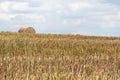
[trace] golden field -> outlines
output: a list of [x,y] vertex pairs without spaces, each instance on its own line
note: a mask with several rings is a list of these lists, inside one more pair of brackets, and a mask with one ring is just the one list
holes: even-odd
[[27,34],[17,33],[1,32],[0,35],[0,80],[120,80],[120,38],[112,37],[101,37],[74,35],[67,35],[47,34]]

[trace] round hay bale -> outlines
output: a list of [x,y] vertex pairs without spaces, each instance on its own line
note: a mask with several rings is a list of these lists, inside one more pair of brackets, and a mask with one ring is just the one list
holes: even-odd
[[32,27],[22,27],[17,31],[20,33],[35,33],[35,29]]

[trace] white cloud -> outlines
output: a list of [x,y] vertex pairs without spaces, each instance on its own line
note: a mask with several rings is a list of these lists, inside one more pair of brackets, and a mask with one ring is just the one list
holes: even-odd
[[0,11],[8,12],[9,10],[9,6],[10,6],[9,2],[1,2],[0,5]]
[[95,7],[93,7],[81,15],[85,18],[84,19],[85,23],[83,24],[87,25],[96,26],[98,28],[114,28],[119,27],[120,23],[119,24],[120,18],[120,14],[119,13],[120,11],[118,6],[107,3],[99,2],[95,2],[97,3],[92,5]]
[[28,3],[26,2],[22,2],[8,1],[4,1],[6,2],[1,2],[0,5],[0,12],[8,12],[12,10],[19,10],[17,11],[21,10],[19,11],[23,10],[27,10],[28,8]]
[[[29,23],[33,24],[31,23],[36,24],[45,23],[46,21],[46,17],[44,15],[40,14],[32,14],[28,13],[30,14],[15,14],[17,15],[13,18],[16,23],[17,20],[18,24],[21,24],[26,23],[24,24]],[[22,21],[19,20],[23,19],[22,20]],[[24,23],[21,23],[22,22]]]
[[0,13],[0,20],[11,21],[11,18],[13,18],[17,15],[10,14]]
[[[120,24],[119,22],[120,20],[120,7],[118,4],[117,6],[110,3],[105,3],[104,0],[17,0],[4,0],[0,2],[0,20],[6,23],[6,21],[10,21],[11,22],[10,24],[24,24],[26,25],[37,24],[46,26],[43,28],[47,29],[52,32],[53,30],[53,34],[56,30],[54,29],[57,29],[59,34],[59,32],[63,32],[62,30],[65,29],[65,33],[72,31],[77,32],[83,32],[88,34],[91,33],[90,31],[94,31],[93,32],[94,33],[96,27],[96,31],[102,28],[102,29],[107,28],[105,29],[114,28],[118,28]],[[74,31],[72,28],[74,27]],[[91,29],[95,28],[94,29],[94,30]],[[7,23],[8,24],[9,26],[9,23]],[[45,24],[40,24],[43,23]],[[60,26],[62,25],[63,27]],[[83,26],[81,27],[78,26]],[[63,21],[63,25],[62,23]],[[57,24],[57,28],[56,26]],[[73,27],[71,27],[72,25]],[[88,31],[86,31],[87,29]]]
[[71,2],[73,3],[69,3],[68,5],[72,11],[78,11],[91,8],[92,6],[93,5],[87,2]]
[[64,24],[69,25],[79,25],[83,22],[79,19],[65,19],[63,22]]
[[[26,22],[37,23],[45,23],[46,21],[46,17],[44,15],[40,14],[7,14],[3,13],[5,14],[1,13],[0,14],[0,20],[8,21],[12,21],[12,19],[16,19],[17,16],[20,16],[22,18],[24,18],[22,19]],[[23,21],[22,20],[22,22],[23,22]]]
[[100,24],[101,26],[106,28],[107,27],[119,27],[120,23],[120,14],[115,14],[111,15],[104,15],[100,17],[103,18],[104,21],[100,23],[102,24]]
[[32,22],[36,22],[37,23],[42,22],[43,24],[46,20],[46,17],[44,15],[36,14],[22,14],[22,16],[26,18],[28,20]]
[[13,10],[22,10],[20,11],[27,10],[29,8],[28,3],[24,2],[14,2],[10,4],[12,5],[11,8]]

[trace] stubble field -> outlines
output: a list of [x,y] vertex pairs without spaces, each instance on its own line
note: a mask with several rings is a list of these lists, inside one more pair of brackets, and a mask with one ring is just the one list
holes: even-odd
[[75,35],[65,35],[45,34],[29,34],[9,33],[0,33],[0,80],[119,80],[120,78],[120,38],[106,37],[94,37]]

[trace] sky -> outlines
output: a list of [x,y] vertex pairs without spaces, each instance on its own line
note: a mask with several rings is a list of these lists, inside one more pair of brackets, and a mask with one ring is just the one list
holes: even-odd
[[37,33],[58,34],[78,34],[82,35],[99,36],[115,36],[120,37],[120,0],[0,0],[0,31],[16,32],[18,31],[20,27],[29,26],[30,26],[34,27]]

